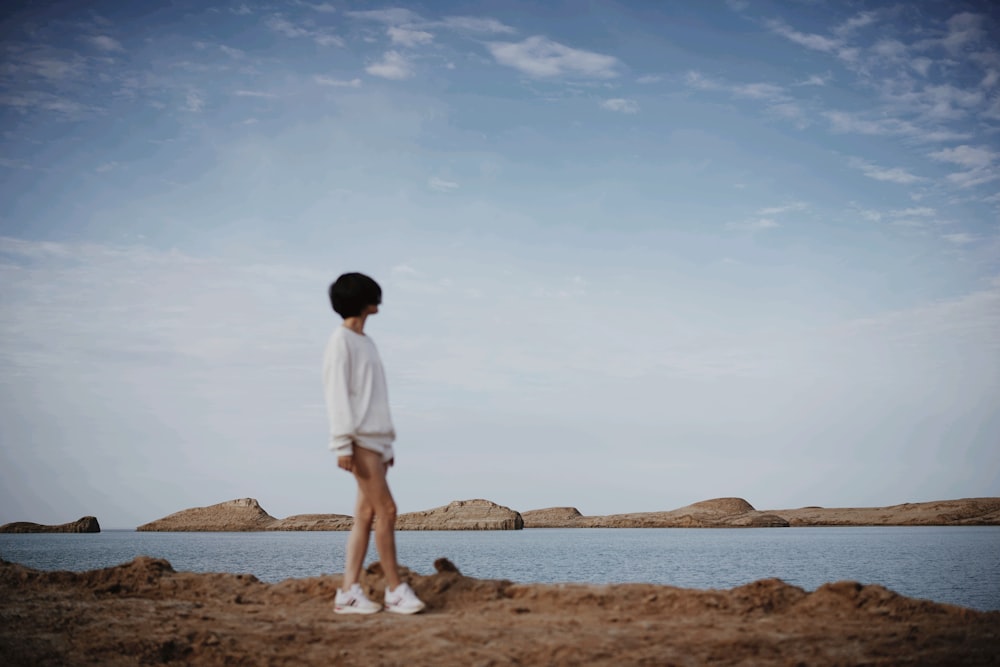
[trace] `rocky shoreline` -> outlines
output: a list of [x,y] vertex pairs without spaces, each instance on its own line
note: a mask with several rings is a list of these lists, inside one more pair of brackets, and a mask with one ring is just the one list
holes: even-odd
[[[574,507],[558,507],[519,512],[484,499],[461,500],[430,510],[400,514],[397,520],[397,530],[516,530],[524,528],[702,528],[819,526],[988,525],[1000,525],[1000,498],[975,498],[903,504],[876,508],[832,508],[810,507],[795,509],[759,511],[742,498],[719,498],[698,502],[675,510],[585,517]],[[138,531],[250,531],[349,530],[353,524],[352,516],[336,514],[304,514],[278,519],[267,513],[254,498],[243,498],[204,507],[187,509],[139,526]]]
[[[403,576],[428,604],[427,612],[410,618],[384,613],[366,617],[333,615],[332,600],[341,577],[332,575],[267,584],[250,575],[177,573],[166,560],[141,557],[116,567],[86,572],[42,572],[0,560],[0,665],[234,665],[303,666],[341,664],[378,665],[688,665],[952,665],[996,665],[1000,660],[1000,612],[984,612],[903,597],[880,586],[845,582],[826,584],[812,593],[771,578],[729,590],[692,590],[660,585],[522,585],[503,580],[481,580],[465,577],[445,558],[435,562],[436,574],[423,576],[404,569]],[[361,583],[373,599],[381,599],[385,584],[377,562],[365,570]]]

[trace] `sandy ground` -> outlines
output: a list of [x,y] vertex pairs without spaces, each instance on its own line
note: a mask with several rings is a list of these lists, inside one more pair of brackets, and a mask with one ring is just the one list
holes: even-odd
[[[435,575],[404,574],[430,608],[421,615],[337,616],[331,610],[339,576],[328,576],[266,584],[249,575],[176,573],[164,559],[140,558],[117,567],[83,573],[42,572],[0,561],[0,665],[366,665],[896,665],[1000,665],[1000,612],[983,612],[906,598],[880,587],[844,582],[826,585],[811,594],[776,580],[765,580],[727,591],[696,591],[656,585],[517,585],[507,581],[467,579],[439,559]],[[377,563],[366,570],[362,584],[379,600],[385,585]]]

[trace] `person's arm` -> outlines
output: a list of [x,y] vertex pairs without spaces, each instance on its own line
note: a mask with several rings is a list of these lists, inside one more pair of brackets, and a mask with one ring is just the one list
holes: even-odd
[[329,437],[329,448],[338,456],[338,466],[350,471],[353,466],[353,444],[356,427],[350,400],[350,357],[346,340],[339,338],[327,351],[324,367],[324,391],[330,428]]

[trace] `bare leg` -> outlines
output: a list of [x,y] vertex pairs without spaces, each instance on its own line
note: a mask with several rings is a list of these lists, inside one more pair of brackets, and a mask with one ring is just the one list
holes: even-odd
[[358,499],[355,520],[348,543],[344,585],[349,587],[359,577],[362,563],[367,546],[373,515],[378,518],[375,522],[375,544],[386,580],[390,588],[395,589],[401,582],[398,571],[394,534],[397,508],[386,480],[387,467],[379,453],[356,446],[354,450],[354,463],[353,472],[358,484]]
[[346,591],[359,580],[364,558],[368,547],[370,531],[375,513],[374,507],[369,503],[359,487],[356,502],[353,525],[347,541],[345,564],[342,589]]

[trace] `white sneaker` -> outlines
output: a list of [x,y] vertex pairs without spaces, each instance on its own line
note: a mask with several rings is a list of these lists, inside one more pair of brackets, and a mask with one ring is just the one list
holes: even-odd
[[348,591],[337,590],[334,607],[334,612],[340,614],[372,614],[380,611],[382,607],[377,603],[368,599],[358,583],[354,583]]
[[425,603],[421,601],[407,583],[403,582],[392,591],[386,586],[385,593],[385,609],[390,612],[405,614],[414,614],[419,612],[425,608]]

